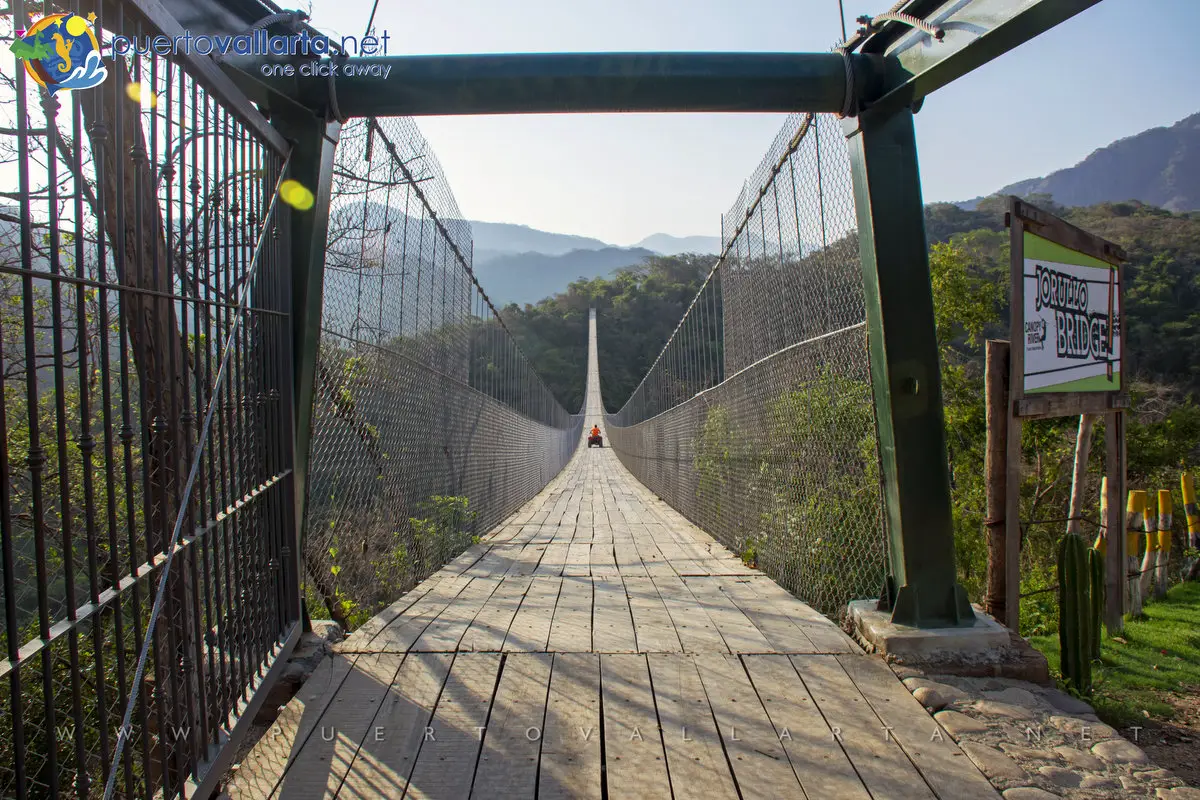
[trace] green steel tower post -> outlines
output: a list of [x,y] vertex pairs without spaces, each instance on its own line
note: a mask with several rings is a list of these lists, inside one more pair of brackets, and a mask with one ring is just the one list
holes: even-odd
[[890,573],[883,601],[892,611],[892,622],[921,627],[970,624],[975,616],[963,588],[957,584],[949,480],[934,312],[912,110],[905,108],[885,116],[868,113],[844,121],[849,143],[866,303],[872,382],[878,424],[886,521],[889,535]]

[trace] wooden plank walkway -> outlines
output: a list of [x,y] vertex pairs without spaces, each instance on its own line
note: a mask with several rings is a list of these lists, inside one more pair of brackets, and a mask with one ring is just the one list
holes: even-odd
[[[581,448],[567,468],[517,514],[339,645],[335,657],[313,676],[243,763],[227,790],[232,798],[693,798],[998,798],[986,779],[879,659],[866,655],[839,628],[739,559],[653,496],[626,471],[610,449]],[[586,425],[602,421],[597,387],[593,323]]]

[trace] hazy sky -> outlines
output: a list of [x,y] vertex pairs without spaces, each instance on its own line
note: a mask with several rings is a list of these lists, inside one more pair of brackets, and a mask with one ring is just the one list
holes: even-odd
[[[1008,183],[1072,165],[1100,146],[1150,127],[1168,125],[1200,109],[1200,49],[1193,42],[1200,25],[1200,0],[1103,0],[1098,5],[932,95],[916,118],[925,201],[958,200],[989,193]],[[783,123],[784,115],[632,114],[425,118],[417,121],[439,156],[464,216],[478,220],[519,223],[550,231],[592,236],[624,246],[653,233],[719,235],[719,221]],[[602,4],[561,0],[380,0],[375,28],[389,32],[389,54],[606,51],[826,51],[841,37],[836,0],[614,0]],[[313,0],[313,23],[328,34],[361,35],[372,0]],[[892,0],[844,0],[848,27],[859,14],[883,12]]]

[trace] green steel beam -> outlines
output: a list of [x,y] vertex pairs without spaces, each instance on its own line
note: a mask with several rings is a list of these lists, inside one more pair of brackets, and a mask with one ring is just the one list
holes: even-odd
[[891,574],[884,601],[892,611],[892,622],[920,627],[969,624],[975,619],[965,592],[957,582],[939,360],[912,110],[905,108],[891,115],[845,120],[855,197],[867,312],[870,364],[881,455],[885,509],[888,527]]
[[851,38],[850,47],[859,46],[859,52],[885,57],[889,69],[881,96],[866,98],[866,105],[886,114],[899,107],[909,106],[936,90],[1096,4],[1101,0],[913,0],[900,11],[942,28],[943,38],[938,42],[925,33],[900,22],[884,23],[877,33]]
[[[847,69],[842,55],[832,53],[575,53],[549,54],[401,56],[345,59],[335,80],[337,110],[343,118],[362,116],[484,115],[489,114],[644,112],[838,112],[844,107]],[[329,106],[329,79],[295,75],[259,78],[270,87],[316,110]],[[854,54],[854,73],[861,95],[879,72],[874,59]],[[388,72],[386,77],[344,77],[347,67],[354,70],[373,64]],[[291,65],[298,72],[309,62],[300,61]]]
[[293,399],[294,441],[293,472],[297,534],[293,557],[297,576],[303,576],[300,551],[304,538],[306,523],[307,480],[310,456],[313,402],[323,298],[325,251],[332,186],[334,155],[341,127],[339,122],[327,122],[304,111],[290,107],[273,110],[272,123],[292,145],[290,176],[314,192],[314,206],[308,210],[291,209],[290,240],[292,271],[291,317],[293,336]]

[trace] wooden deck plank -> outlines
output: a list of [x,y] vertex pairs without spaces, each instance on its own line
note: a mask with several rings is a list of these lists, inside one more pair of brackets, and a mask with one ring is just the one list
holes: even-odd
[[[361,648],[365,652],[406,652],[433,621],[475,580],[463,577],[442,582],[431,592],[395,619]],[[344,652],[348,650],[349,639],[339,648]]]
[[941,728],[886,665],[877,659],[851,655],[840,655],[836,658],[884,725],[890,728],[888,735],[896,740],[939,798],[999,798],[989,781],[948,734],[933,735]]
[[873,797],[884,796],[901,800],[934,798],[933,793],[896,742],[886,736],[881,722],[833,655],[796,655],[789,658],[821,712],[838,738],[864,784]]
[[323,660],[293,698],[286,704],[271,729],[257,743],[241,764],[232,781],[227,785],[226,790],[232,800],[256,800],[272,796],[288,765],[293,761],[307,739],[317,727],[318,722],[352,668],[357,656],[336,655]]
[[768,602],[751,589],[735,580],[722,580],[721,587],[725,596],[745,614],[771,645],[774,652],[783,653],[814,653],[819,651],[807,634],[806,629],[794,624],[790,617],[780,611],[777,606]]
[[502,649],[509,629],[531,583],[532,578],[507,576],[487,600],[460,640],[459,649],[467,651],[498,651]]
[[385,698],[404,657],[396,652],[360,656],[321,717],[316,730],[301,745],[275,796],[291,799],[335,797]]
[[818,652],[831,653],[845,653],[862,654],[862,650],[854,641],[831,621],[797,598],[766,576],[751,578],[741,578],[735,582],[738,587],[748,587],[761,597],[777,612],[787,616],[797,627],[801,628],[813,643]]
[[747,677],[738,656],[729,655],[704,655],[696,657],[696,663],[743,800],[801,796],[801,788],[776,731]]
[[837,798],[847,800],[871,800],[849,759],[788,659],[786,655],[747,655],[742,658],[760,700],[777,732],[781,743],[808,798]]
[[644,798],[668,798],[671,794],[664,747],[647,664],[644,655],[609,654],[600,656],[600,664],[604,729],[606,779],[612,796],[614,790],[621,796]]
[[649,575],[642,561],[636,545],[631,535],[618,532],[614,534],[614,544],[615,558],[620,575],[631,577],[648,577]]
[[516,555],[506,574],[510,576],[530,576],[534,574],[546,549],[547,544],[530,541]]
[[[456,579],[434,576],[419,584],[394,602],[387,608],[374,616],[336,646],[339,652],[355,652],[369,645],[372,639],[390,624],[403,615],[419,601],[428,596],[444,582]],[[459,580],[463,586],[466,581]]]
[[455,656],[451,654],[410,653],[405,658],[385,700],[381,706],[338,794],[339,800],[370,800],[381,797],[398,798],[402,796],[409,781],[436,704]]
[[774,652],[772,645],[753,623],[749,617],[743,613],[721,589],[722,579],[706,577],[684,577],[683,581],[711,619],[731,652],[742,653],[763,653]]
[[592,615],[593,593],[592,579],[588,577],[564,577],[555,610],[547,650],[554,652],[590,652],[592,644]]
[[719,653],[730,652],[724,640],[712,620],[681,578],[675,575],[652,578],[669,613],[684,651],[691,653]]
[[610,653],[637,653],[637,643],[628,599],[625,588],[620,576],[593,578],[594,600],[592,647],[595,652]]
[[590,570],[592,576],[615,576],[620,574],[614,553],[614,546],[610,536],[609,541],[593,539],[590,554]]
[[666,753],[668,770],[675,798],[703,797],[709,800],[733,800],[738,797],[706,693],[691,656],[652,654],[647,656]]
[[447,652],[456,650],[463,635],[491,595],[502,582],[496,578],[476,578],[422,633],[412,646],[411,650],[425,652]]
[[504,652],[539,652],[546,651],[561,584],[561,578],[535,576],[510,626],[503,645]]
[[455,658],[430,723],[432,734],[424,738],[404,797],[425,800],[468,797],[482,744],[482,737],[500,668],[501,655],[493,653],[459,653]]
[[658,652],[681,653],[683,649],[671,618],[651,578],[630,578],[625,580],[625,584],[634,624],[638,652]]
[[631,526],[635,545],[640,555],[643,565],[649,576],[653,577],[664,576],[672,576],[677,574],[675,569],[667,560],[663,553],[645,530],[643,525],[636,523]]
[[589,536],[587,541],[573,540],[569,547],[567,558],[564,564],[563,575],[575,577],[591,576],[590,559],[591,542]]
[[598,655],[584,653],[565,653],[554,656],[540,759],[539,800],[562,800],[597,799],[602,797],[601,771],[600,678]]
[[462,574],[477,579],[486,579],[505,575],[510,569],[513,562],[525,545],[521,543],[507,542],[492,545],[486,554]]
[[499,799],[523,800],[535,797],[541,742],[551,670],[552,655],[544,653],[513,653],[506,657],[485,733],[482,749],[476,770],[471,796],[484,800]]
[[552,541],[548,545],[534,573],[536,575],[562,576],[570,545],[569,541]]

